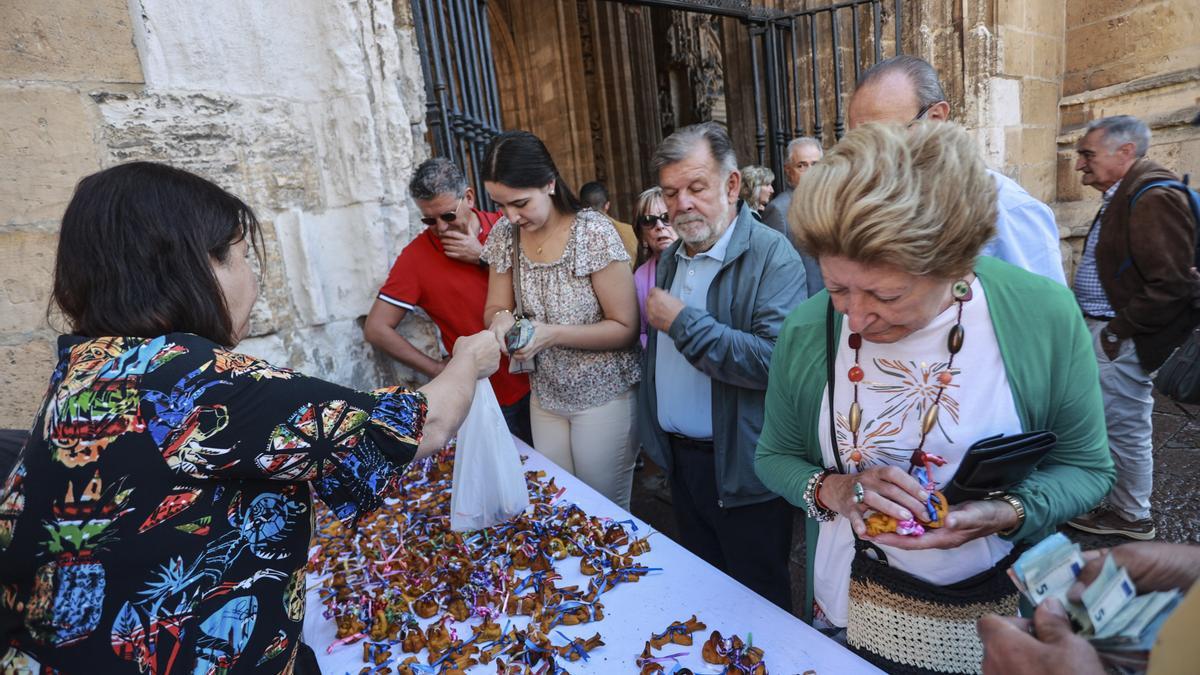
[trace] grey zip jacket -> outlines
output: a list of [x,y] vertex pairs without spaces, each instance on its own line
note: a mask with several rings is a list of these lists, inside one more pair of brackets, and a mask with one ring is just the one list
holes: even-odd
[[[740,205],[724,260],[707,293],[707,311],[685,306],[672,324],[668,333],[683,357],[712,380],[712,422],[719,507],[728,508],[764,502],[777,497],[760,482],[754,471],[754,456],[764,417],[764,402],[772,353],[782,324],[792,309],[806,299],[805,271],[801,259],[783,235],[758,221],[747,206]],[[643,375],[639,388],[638,427],[642,446],[654,461],[671,472],[672,458],[667,434],[658,426],[656,372],[657,330],[650,325],[643,357]],[[663,252],[657,266],[656,287],[669,291],[678,266],[675,253],[683,243],[680,239]]]

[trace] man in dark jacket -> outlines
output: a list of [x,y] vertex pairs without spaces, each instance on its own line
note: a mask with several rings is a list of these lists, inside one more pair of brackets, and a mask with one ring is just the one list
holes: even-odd
[[1078,144],[1076,170],[1082,172],[1082,183],[1103,192],[1103,203],[1088,234],[1073,286],[1082,311],[1094,335],[1106,416],[1110,448],[1117,468],[1117,481],[1105,504],[1069,522],[1072,527],[1087,532],[1147,540],[1156,535],[1149,502],[1152,488],[1152,374],[1186,337],[1195,323],[1192,308],[1195,227],[1185,195],[1175,188],[1152,188],[1140,196],[1132,210],[1131,200],[1143,186],[1154,180],[1178,180],[1178,176],[1145,157],[1150,140],[1149,127],[1135,117],[1123,115],[1094,120]]
[[[788,189],[775,197],[768,203],[763,212],[763,223],[783,234],[795,246],[794,239],[787,221],[787,214],[790,208],[792,195],[802,175],[822,158],[824,150],[819,140],[812,137],[801,136],[794,139],[788,143],[784,173]],[[818,262],[797,249],[805,269],[805,282],[808,296],[813,296],[825,287]]]
[[784,236],[759,223],[747,207],[738,208],[740,176],[729,135],[712,122],[682,128],[663,141],[652,159],[671,221],[680,238],[660,258],[655,286],[647,295],[648,340],[639,395],[639,429],[644,450],[667,472],[682,545],[780,607],[791,610],[789,563],[793,509],[758,480],[754,470],[754,452],[763,423],[764,401],[772,352],[784,318],[806,295],[802,262]]

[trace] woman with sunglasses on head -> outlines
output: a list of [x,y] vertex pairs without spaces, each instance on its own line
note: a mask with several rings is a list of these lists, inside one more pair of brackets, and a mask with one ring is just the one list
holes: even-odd
[[128,673],[203,672],[291,673],[305,661],[299,642],[305,609],[304,570],[313,522],[314,493],[349,527],[378,506],[409,462],[439,449],[456,432],[472,400],[476,380],[496,370],[500,352],[492,334],[483,331],[460,339],[442,373],[415,392],[392,386],[365,393],[307,376],[231,350],[248,333],[259,282],[249,259],[259,251],[260,225],[247,204],[201,177],[161,164],[133,161],[81,179],[61,222],[52,298],[72,330],[58,339],[58,360],[29,439],[0,491],[0,614],[3,620],[0,672]]
[[527,131],[509,131],[495,137],[486,147],[482,173],[487,191],[504,216],[496,223],[482,254],[491,271],[483,319],[501,341],[516,368],[531,368],[531,423],[535,449],[622,507],[628,509],[637,444],[635,438],[635,386],[641,377],[637,347],[638,311],[628,253],[607,217],[595,210],[580,208],[580,204],[562,177],[541,140]]
[[646,298],[650,289],[655,285],[658,259],[662,252],[679,238],[670,222],[661,187],[655,186],[640,193],[637,202],[637,216],[635,222],[639,240],[638,266],[634,273],[634,279],[641,319],[640,341],[644,350],[647,343]]

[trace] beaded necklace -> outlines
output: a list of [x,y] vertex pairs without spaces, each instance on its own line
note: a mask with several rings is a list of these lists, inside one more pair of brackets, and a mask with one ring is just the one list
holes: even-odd
[[[938,390],[933,402],[922,415],[920,441],[911,455],[909,473],[919,467],[924,467],[928,482],[932,483],[932,465],[941,466],[947,462],[944,458],[924,451],[924,445],[928,434],[937,423],[940,404],[944,392],[952,380],[952,370],[955,357],[963,345],[965,330],[962,324],[963,306],[973,295],[970,284],[963,280],[958,280],[951,286],[951,292],[957,307],[956,321],[947,334],[947,346],[950,356],[946,369],[937,376]],[[848,416],[848,426],[852,436],[853,447],[859,447],[859,430],[862,418],[862,408],[859,402],[859,385],[865,376],[860,364],[860,352],[862,345],[862,336],[858,333],[851,333],[848,338],[848,345],[854,352],[854,364],[849,370],[847,376],[853,387],[853,399]]]

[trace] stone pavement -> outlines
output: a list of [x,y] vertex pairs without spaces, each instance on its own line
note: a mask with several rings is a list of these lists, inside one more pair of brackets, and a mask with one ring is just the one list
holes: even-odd
[[[1157,395],[1154,418],[1155,462],[1155,485],[1152,497],[1152,514],[1156,524],[1158,541],[1200,544],[1200,418],[1200,406],[1182,406]],[[672,538],[677,534],[667,490],[660,486],[661,471],[647,460],[645,467],[635,474],[631,505],[632,512],[656,529]],[[796,511],[791,569],[794,614],[800,615],[804,600],[804,536],[803,517]],[[1087,549],[1118,545],[1130,540],[1119,537],[1089,535],[1064,526],[1061,530]]]

